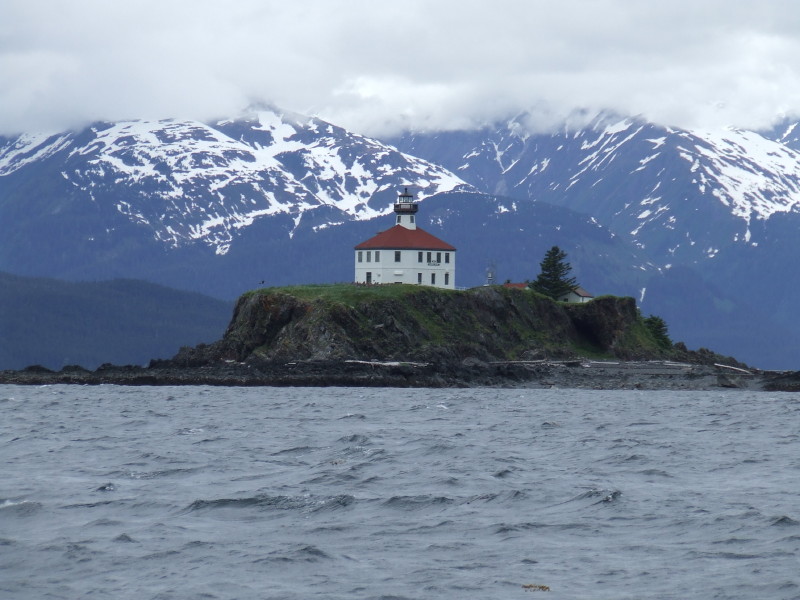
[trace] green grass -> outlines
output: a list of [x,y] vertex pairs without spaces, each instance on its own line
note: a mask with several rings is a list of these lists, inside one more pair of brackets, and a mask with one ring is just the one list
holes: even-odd
[[265,288],[249,291],[248,295],[256,293],[285,293],[306,300],[314,300],[319,299],[335,303],[340,303],[351,306],[355,306],[361,302],[386,299],[401,299],[410,295],[426,291],[433,291],[437,293],[462,293],[455,290],[449,290],[420,285],[396,284],[364,286],[360,286],[350,283],[342,283],[338,284],[315,284],[269,288]]

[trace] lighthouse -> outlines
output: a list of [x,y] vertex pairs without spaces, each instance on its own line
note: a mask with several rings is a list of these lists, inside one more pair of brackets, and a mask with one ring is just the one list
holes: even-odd
[[455,258],[456,248],[417,226],[419,205],[406,186],[394,204],[395,226],[355,246],[355,282],[365,284],[381,284],[398,283],[422,285],[453,289],[455,285]]
[[403,192],[399,195],[394,206],[394,212],[396,216],[396,224],[411,230],[416,230],[416,215],[420,206],[414,200],[413,195],[408,192],[408,188],[406,186]]

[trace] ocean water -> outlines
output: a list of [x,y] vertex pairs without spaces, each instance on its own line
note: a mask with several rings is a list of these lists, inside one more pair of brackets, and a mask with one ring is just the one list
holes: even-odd
[[526,599],[618,599],[625,598],[726,599],[800,598],[800,395],[741,392],[664,392],[492,389],[425,389],[0,386],[0,599],[316,599]]

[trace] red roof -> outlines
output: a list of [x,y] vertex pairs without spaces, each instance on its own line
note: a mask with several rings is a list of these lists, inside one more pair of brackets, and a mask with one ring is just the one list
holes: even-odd
[[432,250],[447,250],[454,251],[456,248],[420,228],[408,229],[401,225],[396,225],[355,246],[355,250],[368,249],[409,249]]

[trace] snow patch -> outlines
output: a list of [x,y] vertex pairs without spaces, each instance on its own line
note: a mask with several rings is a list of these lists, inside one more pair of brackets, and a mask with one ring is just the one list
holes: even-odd
[[38,134],[24,134],[19,136],[4,147],[0,148],[0,176],[8,175],[29,164],[48,158],[69,146],[72,136],[68,134],[54,134],[40,133]]
[[633,124],[631,120],[627,119],[623,119],[618,122],[614,124],[607,126],[604,131],[604,135],[614,135],[621,132],[625,131],[630,128]]
[[641,171],[645,169],[647,164],[656,158],[660,155],[660,153],[656,153],[638,161],[640,162],[640,166],[632,172],[636,172]]
[[722,204],[729,207],[733,215],[749,223],[752,218],[767,219],[776,213],[787,212],[800,208],[800,153],[780,143],[768,139],[754,132],[731,129],[723,131],[710,131],[696,132],[697,139],[692,150],[687,150],[702,173],[701,186],[709,186],[714,182],[712,193]]
[[785,140],[790,137],[797,125],[797,123],[792,123],[784,132],[780,138],[781,140]]

